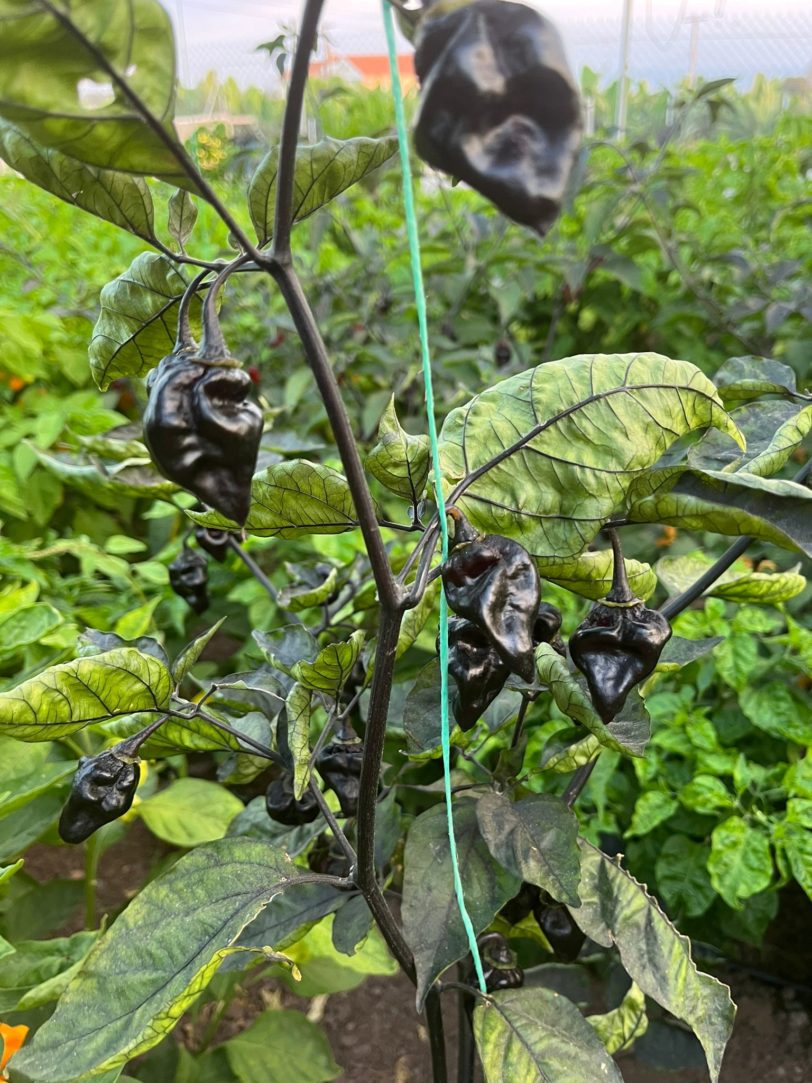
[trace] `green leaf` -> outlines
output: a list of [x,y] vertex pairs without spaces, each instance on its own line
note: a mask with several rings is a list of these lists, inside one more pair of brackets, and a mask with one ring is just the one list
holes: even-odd
[[287,981],[293,993],[306,998],[326,994],[342,992],[360,985],[367,975],[390,976],[398,973],[399,966],[389,952],[381,934],[377,929],[372,930],[364,945],[351,956],[337,957],[333,944],[332,931],[333,922],[344,910],[343,905],[334,918],[329,918],[318,923],[293,945],[285,950],[301,972],[301,981]]
[[291,689],[286,699],[286,707],[288,731],[288,745],[293,762],[294,784],[294,794],[297,800],[301,799],[308,786],[310,777],[310,725],[313,712],[313,694],[311,689],[297,682]]
[[198,209],[192,196],[186,191],[178,190],[171,197],[168,204],[168,229],[170,233],[177,242],[182,251],[192,232],[198,216]]
[[176,685],[180,686],[183,681],[198,661],[208,645],[219,630],[227,618],[223,617],[210,628],[196,638],[183,649],[172,664],[171,673]]
[[[24,864],[24,860],[20,859],[11,865],[7,866],[0,866],[0,887],[8,882],[15,874],[21,870]],[[10,945],[8,950],[14,950]],[[0,942],[4,943],[0,937]]]
[[[125,272],[102,289],[100,298],[101,312],[94,328],[89,350],[91,372],[100,389],[105,391],[116,378],[143,376],[172,351],[176,338],[177,308],[189,280],[166,255],[146,252],[139,255]],[[190,307],[192,321],[199,320],[200,302],[196,297]]]
[[[84,932],[69,937],[37,941],[21,941],[16,944],[14,953],[4,957],[0,973],[0,1012],[4,1013],[16,1010],[20,1002],[31,990],[71,968],[86,955],[98,935],[94,932]],[[15,1059],[15,1069],[19,1065]]]
[[179,486],[161,476],[149,461],[133,464],[132,461],[105,466],[100,460],[87,462],[85,456],[68,453],[50,454],[38,450],[36,454],[40,462],[48,471],[70,487],[103,507],[113,510],[120,509],[122,497],[134,499],[167,499],[179,491]]
[[655,867],[658,891],[672,912],[684,914],[688,917],[698,917],[707,911],[716,897],[706,866],[708,847],[683,835],[671,835],[660,848]]
[[802,406],[794,405],[794,412],[777,427],[768,444],[759,454],[746,460],[746,470],[749,474],[766,477],[776,474],[789,460],[792,454],[802,443],[812,429],[812,405]]
[[505,794],[490,793],[479,799],[476,805],[480,831],[493,857],[506,870],[547,891],[557,900],[575,906],[579,904],[578,885],[580,877],[580,863],[577,845],[578,825],[575,815],[559,798],[548,795],[534,795],[512,803]]
[[[584,597],[595,600],[604,598],[612,586],[613,556],[610,549],[584,552],[572,558],[562,560],[548,559],[536,561],[540,577]],[[635,594],[643,600],[647,600],[657,588],[657,577],[649,564],[630,559],[624,559],[630,587]]]
[[622,866],[582,839],[580,843],[582,861],[581,906],[570,911],[574,920],[586,935],[605,948],[616,946],[624,969],[643,992],[693,1029],[705,1051],[712,1083],[718,1080],[723,1053],[731,1032],[735,1011],[728,988],[709,976],[698,971],[691,958],[689,941],[675,930],[653,898]]
[[39,187],[63,200],[150,242],[154,240],[153,204],[149,188],[142,178],[86,165],[57,151],[39,145],[27,135],[0,121],[0,157],[14,170]]
[[[358,524],[347,480],[341,473],[332,468],[301,459],[277,464],[254,476],[252,487],[252,501],[245,527],[247,532],[259,537],[295,538],[315,534],[335,534],[354,529]],[[235,528],[235,524],[216,512],[187,512],[196,523],[213,528]]]
[[227,1042],[225,1049],[229,1065],[241,1083],[290,1083],[293,1072],[298,1083],[325,1083],[342,1075],[342,1070],[335,1062],[327,1039],[322,1030],[308,1019],[302,1011],[278,1010],[264,1012],[245,1030]]
[[3,5],[3,35],[0,44],[0,114],[43,146],[54,148],[91,165],[131,173],[162,175],[177,182],[185,179],[174,153],[145,121],[119,88],[110,89],[110,74],[104,70],[92,50],[97,50],[158,120],[172,143],[178,145],[172,124],[175,90],[175,54],[171,20],[156,0],[89,0],[79,5],[29,5],[6,0]]
[[768,887],[772,881],[773,867],[768,837],[761,829],[751,826],[738,816],[733,816],[716,826],[711,837],[711,852],[707,863],[713,887],[733,909],[740,909],[742,900],[758,893]]
[[[16,1056],[15,1068],[43,1083],[54,1083],[115,1068],[160,1042],[201,993],[248,923],[266,906],[272,912],[276,895],[288,888],[295,892],[296,869],[285,856],[262,842],[229,838],[198,849],[180,859],[170,870],[146,885],[97,943],[90,956],[61,999],[53,1016],[41,1027],[30,1044]],[[149,945],[148,966],[143,954]]]
[[714,653],[717,671],[724,681],[737,691],[742,691],[749,682],[758,663],[758,644],[756,639],[749,634],[733,632],[716,648]]
[[[771,573],[756,572],[743,560],[738,560],[704,593],[732,601],[777,604],[790,600],[805,589],[806,579],[798,573],[798,566],[788,571]],[[691,553],[676,557],[664,557],[656,565],[657,576],[666,587],[671,595],[678,595],[687,589],[714,564],[714,558],[699,549]]]
[[787,602],[804,591],[807,584],[806,578],[797,571],[798,565],[795,569],[773,573],[751,572],[734,580],[716,585],[709,593],[726,600],[742,603],[753,602],[763,604],[777,605]]
[[73,774],[77,765],[75,760],[46,763],[32,773],[0,782],[0,816],[5,816],[26,805],[38,797],[50,791],[59,783]]
[[[417,1001],[419,1010],[432,983],[445,969],[463,957],[468,952],[468,943],[454,891],[445,807],[440,803],[417,817],[408,833],[405,850],[402,913],[404,933],[414,955],[417,974]],[[497,912],[518,890],[520,878],[496,865],[479,830],[475,801],[463,799],[455,802],[455,830],[459,867],[467,907],[475,932],[479,933],[490,923]]]
[[397,660],[416,642],[423,629],[427,624],[438,603],[440,591],[440,579],[429,584],[417,606],[407,611],[402,622],[397,645],[396,656]]
[[[363,137],[342,141],[328,137],[313,145],[301,145],[297,147],[292,206],[292,222],[301,221],[327,204],[338,195],[393,157],[397,152],[397,138],[372,139]],[[259,164],[249,186],[249,210],[261,247],[272,238],[275,211],[279,148],[274,146]]]
[[359,946],[369,934],[372,923],[372,915],[364,898],[360,894],[352,897],[337,911],[334,917],[332,929],[332,942],[336,951],[347,956],[353,956]]
[[[542,643],[536,649],[536,666],[540,681],[549,687],[556,705],[563,714],[584,726],[603,746],[634,756],[643,756],[649,735],[649,726],[646,719],[632,719],[627,723],[621,718],[606,726],[592,707],[588,694],[569,670],[565,662],[549,644]],[[628,712],[625,706],[621,716]]]
[[293,677],[308,689],[336,697],[351,675],[360,655],[365,638],[365,633],[359,630],[352,633],[348,640],[331,644],[321,649],[313,662],[300,661],[293,668]]
[[619,1006],[608,1013],[587,1016],[587,1020],[595,1030],[608,1053],[613,1056],[630,1049],[636,1040],[644,1035],[648,1028],[645,997],[639,987],[632,983]]
[[739,703],[743,714],[759,729],[780,740],[791,741],[803,746],[812,745],[812,710],[807,702],[796,697],[788,685],[780,680],[746,686],[739,694]]
[[242,801],[217,783],[197,778],[182,778],[137,805],[136,811],[150,831],[159,838],[173,845],[188,848],[217,840],[224,836],[231,822],[244,808]]
[[125,640],[135,640],[145,636],[153,624],[154,612],[161,600],[158,596],[143,605],[129,611],[121,616],[116,622],[114,629],[115,634]]
[[301,624],[284,625],[269,633],[256,630],[252,633],[256,643],[272,667],[290,676],[295,676],[295,667],[302,660],[314,661],[318,653],[318,645],[311,633]]
[[711,430],[689,449],[686,458],[687,465],[704,469],[732,472],[740,470],[761,476],[775,474],[785,465],[793,451],[801,442],[808,431],[812,410],[801,402],[771,399],[752,402],[733,410],[731,416],[745,438],[747,446],[744,454],[727,435]]
[[785,854],[793,875],[808,896],[812,899],[812,832],[808,824],[802,824],[788,821],[777,826],[775,833],[775,843]]
[[471,484],[457,503],[478,528],[519,538],[532,553],[545,560],[578,555],[616,511],[622,511],[632,484],[646,473],[674,441],[694,430],[715,426],[742,440],[710,381],[692,364],[649,354],[585,355],[545,364],[496,384],[447,416],[441,435],[443,474],[450,487],[522,439],[524,445]]
[[812,553],[812,492],[804,486],[791,481],[761,478],[744,472],[729,472],[666,467],[652,472],[635,482],[629,494],[628,517],[638,523],[652,522],[670,524],[678,527],[738,536],[749,534],[785,548],[802,550],[809,557]]
[[8,691],[0,693],[0,733],[26,741],[54,740],[66,736],[91,723],[143,710],[161,710],[168,706],[172,689],[172,680],[167,668],[156,659],[131,648],[123,648],[87,658],[82,658],[52,667]]
[[791,367],[771,359],[752,356],[743,356],[728,359],[715,374],[714,381],[721,397],[727,407],[752,400],[766,394],[794,394],[797,390],[796,375]]
[[685,807],[704,814],[712,814],[721,810],[727,810],[736,806],[736,799],[720,779],[710,775],[698,774],[680,790],[679,800]]
[[602,746],[598,739],[591,735],[555,751],[548,758],[544,757],[542,761],[542,769],[559,773],[570,773],[594,759],[600,751]]
[[652,790],[642,793],[636,802],[630,826],[625,833],[625,838],[645,835],[667,820],[677,809],[679,804],[676,798],[661,791]]
[[50,605],[40,603],[20,608],[12,612],[0,614],[0,639],[3,643],[0,647],[0,657],[16,654],[27,646],[37,643],[63,622],[63,616]]
[[539,987],[500,991],[475,1007],[473,1019],[474,1033],[486,1083],[582,1083],[601,1080],[607,1083],[622,1083],[622,1076],[593,1029],[574,1004],[558,993]]
[[[315,582],[305,581],[303,586],[299,584],[289,586],[279,591],[278,602],[280,607],[291,612],[300,612],[306,609],[324,605],[336,591],[339,567],[331,566],[327,574],[316,579],[316,575],[312,577]],[[296,570],[294,566],[286,563],[286,569],[291,575]]]
[[723,641],[723,637],[719,636],[696,640],[687,639],[674,634],[667,644],[658,662],[657,670],[663,672],[675,671],[693,662],[709,653]]
[[425,490],[429,470],[430,444],[426,435],[412,436],[401,427],[395,408],[394,394],[388,404],[379,425],[377,442],[368,455],[365,464],[368,471],[389,490],[417,505]]

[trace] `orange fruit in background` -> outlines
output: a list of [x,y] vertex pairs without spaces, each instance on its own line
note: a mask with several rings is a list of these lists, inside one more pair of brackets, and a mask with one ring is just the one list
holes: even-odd
[[24,1043],[29,1030],[26,1025],[12,1026],[0,1022],[0,1039],[2,1039],[2,1053],[0,1053],[0,1079],[8,1080],[5,1070],[11,1058],[17,1053]]

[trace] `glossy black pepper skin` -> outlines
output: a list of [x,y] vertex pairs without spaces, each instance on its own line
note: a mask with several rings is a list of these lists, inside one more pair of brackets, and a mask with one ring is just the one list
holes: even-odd
[[140,766],[137,760],[122,759],[114,748],[95,756],[81,758],[73,780],[68,800],[61,814],[58,826],[59,836],[67,843],[75,844],[83,842],[101,827],[119,818],[131,808],[140,777]]
[[534,561],[528,552],[514,540],[497,535],[478,535],[457,509],[452,509],[456,527],[453,548],[442,569],[442,578],[449,607],[454,613],[469,620],[485,633],[506,666],[528,682],[532,682],[535,673],[533,635],[540,597],[540,582]]
[[184,548],[170,565],[168,570],[171,588],[198,614],[205,612],[209,605],[208,590],[208,575],[206,558],[199,554]]
[[619,714],[631,689],[654,671],[662,651],[672,634],[668,621],[658,611],[649,609],[642,602],[629,607],[611,607],[598,603],[594,605],[581,625],[569,640],[569,649],[573,662],[585,675],[594,707],[603,720],[608,723]]
[[250,376],[234,362],[229,365],[202,361],[188,350],[182,350],[164,358],[148,380],[149,396],[143,420],[145,440],[156,466],[164,476],[191,492],[202,501],[239,525],[244,524],[250,507],[251,487],[263,426],[262,412],[249,396],[253,386]]
[[231,549],[229,540],[231,535],[228,531],[198,526],[194,530],[196,540],[201,549],[218,562],[223,563]]
[[584,933],[580,930],[565,907],[552,901],[547,903],[542,900],[532,910],[539,926],[549,942],[557,961],[565,963],[573,963],[578,956],[586,938]]
[[321,812],[316,798],[310,790],[306,790],[299,800],[294,797],[293,778],[291,773],[286,773],[270,783],[266,793],[266,809],[270,818],[275,821],[291,827],[313,822]]
[[473,727],[502,689],[510,671],[483,631],[465,617],[451,617],[448,623],[449,656],[448,670],[457,687],[451,704],[454,717],[461,730],[468,731]]
[[524,972],[518,964],[516,953],[510,948],[506,939],[500,933],[490,933],[478,938],[487,993],[522,987],[524,983]]
[[594,707],[603,720],[608,723],[620,713],[630,690],[654,671],[662,651],[672,634],[668,620],[658,611],[650,609],[631,591],[617,531],[607,528],[606,532],[611,538],[614,556],[612,586],[606,597],[592,607],[583,622],[569,640],[569,649],[573,662],[585,675]]
[[360,786],[360,777],[363,760],[363,747],[361,741],[344,742],[336,741],[327,745],[316,760],[316,766],[325,783],[337,796],[343,817],[351,817],[357,814]]
[[464,181],[493,202],[508,217],[544,235],[558,216],[581,138],[581,119],[577,88],[567,64],[561,40],[555,27],[533,8],[506,0],[482,0],[444,13],[442,3],[427,12],[420,24],[415,43],[415,67],[421,86],[420,104],[415,129],[415,146],[420,157],[434,167]]

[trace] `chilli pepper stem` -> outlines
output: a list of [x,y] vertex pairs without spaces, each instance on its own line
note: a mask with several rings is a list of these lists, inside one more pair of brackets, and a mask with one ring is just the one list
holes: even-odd
[[613,564],[612,587],[605,600],[622,605],[631,604],[638,600],[630,588],[625,562],[617,529],[606,527],[605,531],[611,542],[613,553]]
[[179,303],[177,331],[174,353],[194,349],[195,344],[191,331],[189,315],[189,310],[192,298],[211,270],[207,269],[198,274],[187,287]]
[[203,308],[203,327],[200,350],[198,356],[200,360],[220,360],[230,357],[217,313],[217,299],[221,289],[230,276],[250,259],[246,254],[234,260],[221,271],[214,280],[207,293]]

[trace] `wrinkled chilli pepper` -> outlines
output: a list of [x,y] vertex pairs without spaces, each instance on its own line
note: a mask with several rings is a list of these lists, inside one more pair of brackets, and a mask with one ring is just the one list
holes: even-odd
[[263,416],[258,406],[249,397],[253,384],[250,377],[230,355],[223,337],[216,311],[216,297],[231,268],[220,274],[208,292],[203,311],[203,339],[197,351],[189,328],[188,305],[197,282],[192,283],[182,301],[175,348],[150,375],[147,382],[149,395],[144,417],[144,438],[159,472],[237,524],[245,523],[250,505],[251,487],[263,426]]
[[58,822],[58,832],[63,841],[73,844],[83,842],[101,827],[119,818],[131,808],[140,777],[140,763],[137,752],[137,746],[132,739],[92,757],[82,757],[74,776],[69,797]]
[[338,799],[342,815],[350,818],[357,814],[360,786],[360,777],[363,760],[363,744],[359,739],[349,741],[340,740],[332,742],[325,747],[318,757],[315,764],[326,786],[332,789]]
[[539,604],[540,584],[536,567],[530,554],[514,540],[497,535],[479,535],[458,509],[451,509],[449,513],[456,523],[452,550],[442,569],[442,578],[449,606],[454,613],[469,620],[484,632],[504,663],[526,681],[531,682],[534,676],[533,632]]
[[649,609],[631,591],[616,530],[610,532],[614,553],[613,582],[609,594],[591,608],[583,622],[569,640],[569,650],[573,661],[585,676],[594,707],[604,721],[609,722],[619,714],[631,689],[653,672],[672,631],[667,619],[658,611]]
[[415,67],[422,91],[415,129],[415,147],[420,157],[434,167],[469,184],[496,205],[508,217],[544,235],[558,216],[578,149],[582,127],[577,87],[567,64],[560,36],[551,22],[529,6],[504,0],[482,0],[461,6],[457,0],[437,0],[421,18],[415,40]]
[[292,773],[287,772],[271,782],[266,791],[266,810],[271,819],[287,826],[298,826],[315,821],[321,812],[316,798],[310,790],[306,790],[300,799],[296,799],[294,792],[294,781]]
[[204,556],[189,549],[184,542],[184,547],[168,568],[170,584],[174,592],[186,601],[189,606],[198,614],[205,612],[209,605],[207,560]]
[[491,993],[506,989],[520,988],[524,983],[524,972],[518,964],[516,953],[511,949],[506,939],[501,934],[493,932],[478,938],[477,943],[480,949],[487,991]]

